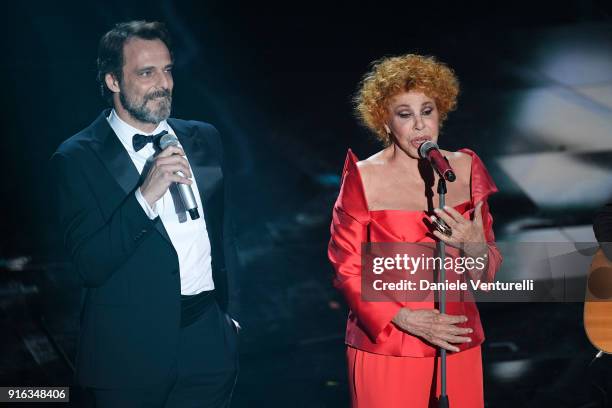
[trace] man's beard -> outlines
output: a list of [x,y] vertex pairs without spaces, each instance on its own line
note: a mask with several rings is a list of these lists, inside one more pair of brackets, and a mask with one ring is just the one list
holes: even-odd
[[[131,116],[141,122],[153,124],[157,124],[169,117],[171,112],[172,96],[171,91],[167,90],[160,90],[152,92],[146,95],[140,100],[136,98],[132,98],[126,93],[124,89],[120,89],[119,95],[122,106]],[[147,102],[156,98],[160,98],[160,103],[157,104],[157,108],[153,109],[147,107]]]

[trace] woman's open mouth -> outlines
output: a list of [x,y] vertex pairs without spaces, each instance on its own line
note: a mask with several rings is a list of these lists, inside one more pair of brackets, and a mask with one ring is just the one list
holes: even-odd
[[411,140],[410,142],[415,148],[419,148],[420,145],[425,142],[431,140],[431,138],[427,136],[421,136],[423,137],[418,137]]

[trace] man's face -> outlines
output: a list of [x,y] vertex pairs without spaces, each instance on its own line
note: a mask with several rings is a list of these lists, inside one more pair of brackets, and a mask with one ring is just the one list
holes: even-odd
[[143,123],[157,124],[170,116],[172,99],[173,82],[172,73],[172,60],[168,48],[160,39],[148,40],[137,38],[132,38],[125,43],[123,51],[124,63],[122,70],[122,78],[119,84],[119,100],[123,108],[135,119]]

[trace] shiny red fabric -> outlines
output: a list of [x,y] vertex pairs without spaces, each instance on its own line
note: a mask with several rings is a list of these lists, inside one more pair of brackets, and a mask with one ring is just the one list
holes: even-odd
[[[334,286],[341,291],[350,308],[346,332],[346,344],[365,351],[391,356],[434,357],[438,348],[399,329],[392,323],[392,319],[403,306],[412,309],[434,309],[434,302],[403,302],[399,301],[381,302],[363,302],[361,295],[361,244],[365,242],[403,242],[407,243],[432,242],[436,240],[423,221],[428,215],[423,211],[391,210],[369,210],[357,164],[358,158],[349,149],[344,167],[340,192],[334,207],[328,256],[336,271]],[[483,224],[488,245],[488,266],[482,278],[483,281],[492,281],[502,261],[502,257],[496,245],[492,227],[493,221],[487,202],[487,197],[498,190],[479,157],[469,149],[459,150],[472,157],[471,176],[471,199],[454,207],[468,219],[472,218],[475,205],[482,200]],[[463,302],[447,302],[447,314],[464,314],[469,320],[461,326],[473,328],[471,343],[457,345],[461,351],[480,345],[485,339],[478,311],[470,291],[462,295]]]

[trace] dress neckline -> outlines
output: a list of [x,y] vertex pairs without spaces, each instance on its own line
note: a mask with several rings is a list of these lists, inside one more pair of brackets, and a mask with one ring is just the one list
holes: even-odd
[[[361,188],[361,190],[363,193],[363,197],[368,213],[387,212],[415,213],[427,213],[427,210],[417,209],[381,209],[371,210],[365,192],[365,188],[359,167],[356,162],[354,165]],[[472,155],[472,159],[470,165],[470,199],[462,202],[452,207],[452,208],[456,209],[459,207],[472,203],[473,191],[472,181],[473,177],[474,165],[474,158]],[[459,152],[466,153],[462,151],[465,149],[460,149]]]

